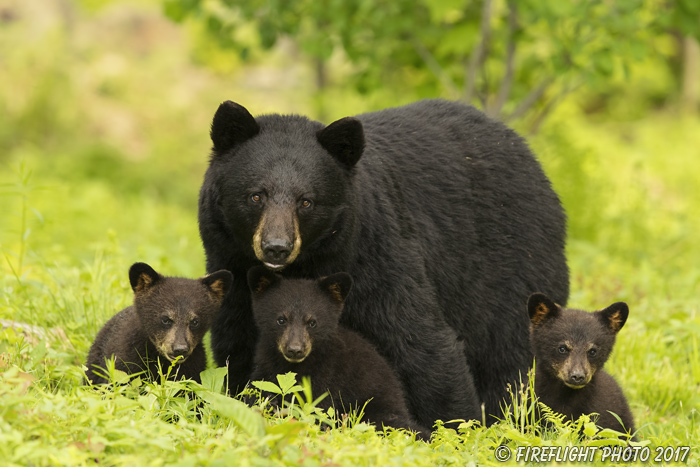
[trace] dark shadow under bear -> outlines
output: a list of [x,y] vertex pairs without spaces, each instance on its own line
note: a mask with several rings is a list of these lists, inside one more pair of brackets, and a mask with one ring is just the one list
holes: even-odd
[[332,407],[341,414],[364,409],[362,420],[382,426],[407,429],[419,432],[420,438],[429,439],[430,431],[416,425],[410,418],[400,382],[389,365],[366,339],[338,324],[345,300],[352,286],[352,279],[347,273],[338,273],[316,280],[282,279],[276,274],[261,266],[250,269],[248,279],[253,299],[253,312],[259,335],[254,361],[256,365],[251,380],[276,381],[276,375],[294,371],[300,377],[306,376],[310,378],[314,397],[329,393],[318,405],[325,409]]
[[430,100],[339,120],[327,126],[301,116],[265,115],[254,118],[244,107],[229,101],[221,104],[212,122],[213,152],[199,198],[199,227],[207,259],[207,270],[231,269],[234,283],[212,330],[212,348],[217,365],[228,365],[230,392],[242,389],[250,378],[257,333],[251,311],[251,295],[244,277],[249,268],[262,264],[286,277],[312,279],[345,270],[355,279],[353,293],[347,300],[340,322],[370,341],[395,370],[406,391],[410,414],[423,426],[432,426],[436,419],[481,419],[480,403],[485,403],[487,424],[495,420],[508,384],[518,381],[532,363],[527,319],[521,308],[532,290],[541,290],[563,304],[568,298],[568,271],[564,255],[565,217],[560,202],[524,140],[510,129],[470,106],[441,100]]
[[130,374],[145,372],[143,378],[157,382],[160,372],[166,373],[174,360],[180,358],[169,378],[185,378],[200,382],[200,373],[206,369],[206,355],[202,340],[231,285],[233,275],[228,271],[219,271],[197,280],[162,276],[145,263],[136,263],[129,269],[129,278],[134,294],[134,304],[119,312],[108,321],[98,333],[88,355],[86,377],[92,384],[107,384],[105,359],[114,358],[115,368]]
[[[632,415],[622,390],[613,378],[602,369],[612,351],[616,335],[624,325],[628,316],[628,306],[622,302],[617,302],[602,310],[591,313],[582,310],[561,308],[544,294],[536,293],[528,299],[528,311],[531,322],[531,341],[535,357],[535,392],[540,402],[571,419],[576,420],[583,414],[599,413],[596,424],[601,427],[634,434],[635,429]],[[617,414],[621,419],[623,426],[610,412]]]

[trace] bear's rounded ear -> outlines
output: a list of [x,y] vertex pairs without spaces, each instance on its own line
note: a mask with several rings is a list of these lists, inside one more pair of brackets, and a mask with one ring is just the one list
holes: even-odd
[[252,115],[242,106],[231,101],[225,101],[220,105],[215,114],[212,122],[210,135],[214,146],[214,150],[216,154],[224,153],[233,147],[246,141],[258,134],[260,130],[259,126]]
[[276,283],[280,280],[278,275],[268,269],[264,266],[254,266],[248,271],[247,275],[248,285],[253,295],[256,296],[266,291],[272,285]]
[[155,285],[163,277],[152,268],[152,267],[145,263],[137,262],[130,267],[129,274],[129,278],[132,289],[135,293],[139,293]]
[[227,270],[219,270],[199,279],[209,291],[211,291],[221,302],[230,289],[233,281],[233,276],[231,272]]
[[322,290],[328,294],[333,300],[342,305],[347,297],[353,285],[353,279],[348,273],[340,272],[318,279],[318,284]]
[[546,320],[559,316],[560,312],[560,307],[548,297],[544,294],[540,293],[533,293],[528,300],[528,312],[531,322],[535,327],[541,324]]
[[336,121],[317,132],[317,139],[323,148],[327,150],[335,159],[348,169],[354,167],[362,155],[365,144],[365,138],[362,124],[358,119],[351,117],[347,117]]
[[614,333],[618,333],[624,325],[628,317],[629,311],[628,305],[624,302],[617,302],[602,310],[596,312],[596,314],[603,324]]

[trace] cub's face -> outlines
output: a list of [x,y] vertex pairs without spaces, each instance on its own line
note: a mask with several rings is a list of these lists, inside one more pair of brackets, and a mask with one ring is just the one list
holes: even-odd
[[320,351],[336,332],[343,304],[352,284],[350,276],[345,273],[339,273],[317,280],[283,279],[263,267],[255,267],[248,272],[248,281],[252,296],[252,305],[255,321],[260,333],[259,340],[266,345],[273,346],[286,361],[293,363],[301,363],[315,350]]
[[364,143],[362,128],[357,120],[336,127],[332,124],[325,128],[321,124],[302,117],[271,115],[254,119],[245,109],[228,101],[219,107],[212,125],[213,154],[205,183],[212,205],[208,208],[219,211],[228,231],[242,244],[250,246],[249,252],[271,270],[280,270],[295,261],[299,255],[320,239],[333,234],[337,223],[348,205],[352,168],[361,154]]
[[160,355],[172,362],[179,358],[179,364],[186,360],[201,342],[231,285],[232,275],[227,271],[218,271],[198,280],[161,276],[144,263],[135,263],[130,270],[130,277],[135,296],[134,304],[143,328]]
[[528,304],[531,322],[531,343],[535,357],[536,364],[570,388],[577,389],[585,387],[590,381],[597,370],[603,367],[612,350],[617,332],[623,327],[628,315],[627,305],[621,302],[616,303],[605,309],[593,313],[572,309],[563,309],[542,294],[532,294]]

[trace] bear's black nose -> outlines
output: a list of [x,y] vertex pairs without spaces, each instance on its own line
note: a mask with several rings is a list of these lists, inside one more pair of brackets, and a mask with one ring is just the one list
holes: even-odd
[[281,239],[270,239],[270,240],[262,242],[263,253],[266,261],[273,263],[282,263],[288,258],[291,252],[292,245],[289,241]]
[[187,346],[175,346],[177,347],[173,347],[173,348],[170,355],[173,359],[179,356],[186,357],[188,353],[188,349],[189,350]]
[[303,347],[299,344],[289,344],[285,350],[285,354],[287,358],[295,360],[303,359],[305,355]]
[[572,384],[579,385],[583,384],[585,379],[585,375],[581,372],[575,372],[570,375],[570,381]]

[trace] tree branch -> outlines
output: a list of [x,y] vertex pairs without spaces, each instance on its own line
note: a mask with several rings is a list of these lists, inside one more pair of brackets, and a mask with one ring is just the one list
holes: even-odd
[[573,92],[584,84],[582,82],[580,83],[571,85],[567,85],[555,96],[546,103],[544,107],[535,118],[529,130],[529,134],[535,134],[538,132],[541,125],[544,120],[554,108],[557,103],[564,99],[565,96]]
[[514,76],[516,42],[515,37],[518,25],[517,3],[513,0],[508,0],[509,13],[508,20],[508,31],[506,55],[506,66],[503,78],[497,94],[496,100],[493,105],[488,109],[487,113],[493,117],[499,117],[508,98],[512,84]]
[[510,121],[518,118],[525,114],[543,95],[553,80],[551,77],[547,77],[523,99],[513,112],[504,121]]
[[425,45],[416,38],[415,37],[410,40],[413,48],[433,74],[447,91],[451,99],[458,99],[460,94],[458,89],[454,82],[441,66]]
[[475,88],[476,76],[478,69],[482,66],[487,54],[491,30],[490,23],[492,0],[484,0],[482,11],[480,29],[480,41],[470,56],[465,72],[465,80],[464,99],[466,103],[470,103],[473,97]]

